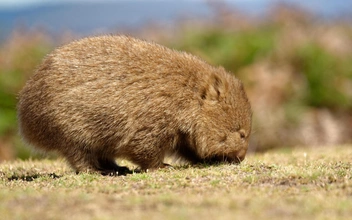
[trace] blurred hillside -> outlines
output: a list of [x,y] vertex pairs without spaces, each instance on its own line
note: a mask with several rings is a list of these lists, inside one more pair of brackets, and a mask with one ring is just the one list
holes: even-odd
[[225,2],[227,10],[235,10],[238,12],[244,13],[248,16],[255,16],[259,17],[266,14],[271,7],[276,4],[289,4],[301,7],[325,20],[344,17],[348,18],[352,18],[352,1],[340,0],[331,1],[327,0],[253,0],[249,1],[235,0],[153,0],[86,0],[0,0],[0,40],[6,39],[16,27],[25,27],[30,30],[34,30],[40,28],[45,30],[49,35],[54,36],[59,35],[64,32],[72,32],[78,35],[83,36],[95,34],[108,33],[129,29],[137,29],[149,24],[157,24],[167,29],[171,29],[178,26],[177,22],[180,20],[211,20],[217,16],[212,7],[220,2]]
[[[349,23],[336,20],[323,23],[313,15],[299,9],[281,5],[272,8],[267,15],[257,19],[242,14],[214,1],[210,4],[215,15],[211,21],[201,22],[180,22],[173,32],[153,24],[138,31],[130,32],[135,36],[152,40],[173,48],[190,52],[201,57],[212,64],[223,66],[243,81],[253,107],[253,130],[250,148],[252,152],[262,151],[272,148],[296,146],[331,146],[352,142],[352,27]],[[0,161],[17,157],[24,158],[35,155],[22,142],[17,134],[16,107],[16,95],[44,56],[56,46],[75,38],[74,34],[54,38],[47,34],[45,30],[33,31],[19,28],[0,44]]]

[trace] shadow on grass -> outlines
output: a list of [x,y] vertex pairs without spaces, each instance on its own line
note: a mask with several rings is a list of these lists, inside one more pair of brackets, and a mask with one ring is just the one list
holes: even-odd
[[202,162],[194,164],[183,164],[174,166],[170,166],[172,167],[172,169],[178,170],[195,169],[207,169],[211,167],[220,167],[226,165],[240,166],[240,163],[232,163],[224,161],[222,162]]
[[38,178],[42,178],[44,177],[53,179],[57,179],[63,177],[54,173],[50,173],[48,174],[40,174],[24,175],[13,175],[10,177],[8,177],[8,180],[11,181],[15,181],[20,180],[30,182]]

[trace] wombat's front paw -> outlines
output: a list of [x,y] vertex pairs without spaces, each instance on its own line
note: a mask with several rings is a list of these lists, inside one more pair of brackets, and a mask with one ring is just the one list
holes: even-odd
[[171,165],[166,163],[162,163],[164,164],[159,168],[162,168],[170,170],[174,170],[174,167]]
[[100,171],[101,174],[105,176],[119,176],[123,175],[132,174],[133,172],[128,168],[123,166],[119,166],[119,167],[113,170],[104,170]]
[[172,165],[165,163],[163,163],[158,167],[149,168],[145,169],[140,169],[142,168],[134,170],[135,173],[150,172],[155,171],[159,169],[174,169]]

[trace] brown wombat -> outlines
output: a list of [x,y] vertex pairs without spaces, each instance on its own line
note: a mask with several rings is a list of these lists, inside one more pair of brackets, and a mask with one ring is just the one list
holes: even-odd
[[58,48],[46,57],[33,76],[26,84],[19,96],[18,111],[20,133],[28,143],[46,151],[55,151],[64,156],[76,171],[97,171],[103,174],[123,174],[129,171],[126,167],[120,167],[115,162],[115,158],[124,158],[140,166],[142,170],[159,168],[164,166],[163,160],[166,155],[175,155],[192,163],[203,162],[211,163],[225,161],[238,163],[244,159],[248,146],[248,141],[251,130],[251,108],[241,82],[222,68],[213,67],[196,57],[184,52],[178,52],[159,45],[124,36],[101,36],[79,40]]

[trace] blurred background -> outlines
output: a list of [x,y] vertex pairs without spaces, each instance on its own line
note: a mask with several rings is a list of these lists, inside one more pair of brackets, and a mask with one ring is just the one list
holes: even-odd
[[113,34],[126,34],[136,37],[154,41],[172,48],[187,51],[201,57],[212,64],[223,66],[243,81],[253,109],[253,130],[249,152],[262,152],[273,148],[302,147],[332,147],[352,142],[352,1],[345,0],[295,0],[225,0],[221,1],[191,0],[158,0],[122,0],[118,1],[96,0],[0,0],[0,161],[18,158],[40,157],[25,145],[18,135],[16,112],[17,94],[31,75],[43,57],[57,46],[88,35]]

